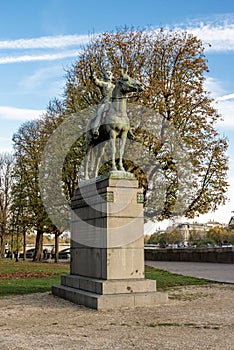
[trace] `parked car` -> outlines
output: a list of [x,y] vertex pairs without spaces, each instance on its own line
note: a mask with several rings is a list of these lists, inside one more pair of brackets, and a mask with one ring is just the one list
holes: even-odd
[[146,249],[152,249],[159,248],[159,245],[157,244],[145,244],[144,247]]
[[[26,251],[26,259],[32,259],[34,257],[35,249],[36,248],[32,248]],[[44,249],[43,252],[43,259],[45,260],[50,258],[50,254],[47,249]],[[24,258],[24,254],[22,253],[20,253],[19,258]]]
[[[26,251],[26,258],[28,259],[32,259],[34,255],[35,249],[36,248],[33,248]],[[22,253],[20,253],[19,258],[23,258],[24,256],[24,254]]]
[[62,250],[59,252],[59,259],[70,259],[70,248],[67,248]]

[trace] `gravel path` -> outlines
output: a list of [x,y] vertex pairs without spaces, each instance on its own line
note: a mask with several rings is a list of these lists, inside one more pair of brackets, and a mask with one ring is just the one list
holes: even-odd
[[133,349],[186,350],[191,349],[230,350],[234,349],[234,285],[219,285],[193,286],[174,289],[169,292],[170,299],[168,304],[150,308],[128,308],[120,310],[98,311],[85,308],[55,297],[49,293],[35,294],[20,296],[0,298],[0,350],[54,349],[58,350],[69,349]]

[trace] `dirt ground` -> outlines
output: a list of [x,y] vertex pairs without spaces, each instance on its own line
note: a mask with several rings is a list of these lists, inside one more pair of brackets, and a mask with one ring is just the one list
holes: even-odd
[[58,298],[48,293],[26,295],[0,298],[0,350],[54,349],[58,350],[69,349],[141,349],[177,350],[189,349],[234,350],[234,285],[215,285],[182,287],[169,291],[169,304],[145,308],[127,308],[120,310],[96,311],[79,306]]

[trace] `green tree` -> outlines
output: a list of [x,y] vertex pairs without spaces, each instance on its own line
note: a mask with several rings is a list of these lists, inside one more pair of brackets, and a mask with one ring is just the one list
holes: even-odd
[[151,235],[149,239],[149,243],[155,244],[159,244],[162,246],[164,246],[168,244],[172,244],[179,243],[183,242],[183,235],[181,231],[176,229],[172,229],[174,230],[169,230],[161,233],[157,233],[157,232]]
[[22,205],[26,208],[26,215],[27,221],[31,228],[37,232],[36,241],[36,246],[34,258],[35,261],[39,261],[42,259],[43,241],[43,236],[44,228],[48,223],[48,217],[43,205],[40,194],[38,175],[40,159],[44,144],[42,141],[42,135],[43,131],[39,119],[24,123],[14,135],[13,137],[16,161],[15,168],[15,173],[14,195],[15,207],[19,206],[19,211],[16,219],[18,226],[21,220],[23,212],[21,211]]
[[192,231],[191,229],[189,236],[189,240],[190,244],[196,244],[201,240],[203,239],[205,235],[204,234],[204,233],[198,230],[193,229]]
[[149,238],[147,243],[152,244],[158,244],[159,242],[159,238],[160,234],[156,232],[152,234],[151,234]]
[[228,230],[228,242],[230,242],[233,246],[234,244],[234,230],[232,229],[230,230]]
[[157,243],[161,246],[159,247],[166,247],[167,243],[167,237],[165,232],[160,234],[159,234]]
[[150,239],[150,235],[148,234],[146,235],[144,235],[144,244],[148,244]]
[[168,244],[167,240],[167,236],[166,232],[162,232],[160,233],[156,232],[154,233],[150,236],[150,237],[148,241],[149,244],[158,244],[162,247],[166,246],[166,244]]
[[[13,137],[16,161],[14,177],[15,177],[14,192],[14,207],[19,209],[15,219],[15,224],[25,228],[26,227],[37,232],[34,260],[38,261],[42,259],[43,241],[43,233],[55,233],[55,261],[58,261],[58,239],[62,232],[69,227],[68,215],[64,215],[63,211],[67,211],[57,194],[63,192],[68,200],[73,196],[77,182],[75,175],[71,176],[73,164],[65,160],[64,170],[61,177],[56,172],[56,158],[59,153],[63,151],[64,143],[57,138],[56,147],[50,152],[45,153],[45,149],[49,139],[53,133],[65,119],[65,114],[62,102],[55,99],[49,103],[46,113],[37,120],[23,124],[18,131]],[[46,181],[51,173],[50,182]],[[42,161],[44,168],[42,169]],[[69,151],[74,153],[74,150]],[[53,159],[50,158],[53,154]],[[53,206],[53,211],[50,210]]]
[[[81,140],[74,139],[74,142],[70,142],[77,124],[75,118],[69,118],[66,113],[63,102],[55,99],[48,105],[46,112],[41,120],[42,127],[46,135],[46,141],[41,156],[39,173],[40,193],[43,200],[43,204],[50,219],[53,223],[53,232],[55,235],[55,261],[58,262],[58,253],[59,237],[64,231],[70,227],[70,202],[78,185],[78,178],[77,173],[81,162],[84,156],[84,150],[82,147],[80,155],[80,145]],[[84,144],[84,140],[82,140],[82,145]]]
[[167,244],[178,244],[183,242],[184,241],[184,237],[182,232],[180,230],[176,229],[171,229],[173,230],[166,231],[165,235]]
[[222,243],[225,239],[226,236],[227,238],[228,233],[226,228],[220,226],[216,226],[209,229],[206,236],[208,239],[212,239],[217,244],[222,244]]

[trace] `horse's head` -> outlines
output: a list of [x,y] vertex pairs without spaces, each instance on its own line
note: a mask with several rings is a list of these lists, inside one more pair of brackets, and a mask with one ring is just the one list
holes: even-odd
[[140,92],[144,90],[144,86],[139,80],[131,78],[127,73],[123,72],[122,72],[117,82],[120,86],[123,93],[134,92]]

